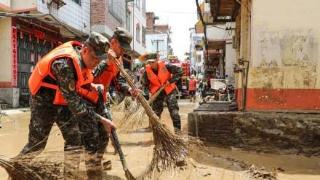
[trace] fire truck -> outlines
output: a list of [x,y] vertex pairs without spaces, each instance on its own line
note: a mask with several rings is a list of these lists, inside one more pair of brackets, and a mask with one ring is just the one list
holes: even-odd
[[168,58],[169,63],[182,68],[183,72],[183,76],[182,77],[176,84],[178,88],[179,92],[179,96],[182,98],[184,98],[188,97],[189,93],[188,92],[188,78],[190,75],[190,62],[188,61],[183,61],[183,62],[179,60],[177,56],[170,55]]

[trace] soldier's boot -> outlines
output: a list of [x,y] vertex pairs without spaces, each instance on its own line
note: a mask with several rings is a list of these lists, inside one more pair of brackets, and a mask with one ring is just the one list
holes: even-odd
[[85,154],[85,158],[86,170],[87,176],[89,180],[102,180],[103,178],[103,172],[101,160],[99,160],[97,153],[94,154],[86,152]]
[[65,150],[64,155],[64,179],[69,180],[74,179],[78,179],[79,177],[79,172],[80,158],[81,152],[80,148],[73,148],[75,149],[71,149]]

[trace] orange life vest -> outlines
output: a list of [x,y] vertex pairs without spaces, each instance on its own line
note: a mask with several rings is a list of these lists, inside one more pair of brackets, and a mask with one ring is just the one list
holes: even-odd
[[61,45],[57,47],[46,55],[38,62],[29,79],[29,88],[32,95],[36,95],[36,94],[41,87],[45,87],[57,90],[56,91],[55,96],[53,104],[58,105],[68,105],[62,94],[60,89],[59,89],[58,85],[49,83],[42,81],[48,76],[54,79],[57,79],[53,75],[51,71],[51,66],[54,60],[61,58],[67,58],[72,59],[72,62],[76,70],[77,77],[77,81],[75,85],[75,89],[78,94],[82,97],[90,101],[90,102],[97,103],[98,99],[98,95],[96,91],[89,89],[85,89],[84,86],[89,85],[93,82],[93,77],[92,70],[87,68],[81,69],[80,62],[78,54],[74,48],[81,46],[81,43],[76,41],[71,41]]
[[108,61],[107,63],[107,67],[106,68],[99,76],[95,77],[94,78],[93,82],[98,84],[102,84],[106,90],[107,89],[108,89],[111,82],[113,78],[117,75],[119,71],[116,64],[112,61]]
[[189,91],[195,91],[196,89],[196,85],[197,81],[194,79],[190,79],[189,82]]
[[[156,93],[159,88],[163,85],[169,80],[170,80],[172,76],[170,72],[167,69],[164,62],[160,61],[158,61],[158,75],[155,74],[152,69],[150,65],[146,65],[146,70],[147,76],[150,82],[149,85],[149,89],[151,93],[152,94]],[[165,87],[164,89],[166,94],[168,94],[172,92],[176,87],[175,83],[171,83],[171,84]]]
[[106,93],[109,89],[109,85],[110,86],[112,80],[116,77],[119,72],[119,70],[117,66],[114,62],[109,60],[107,63],[107,67],[106,68],[99,76],[95,77],[94,78],[93,82],[97,84],[102,84],[104,87],[104,91],[103,95],[104,97],[104,101],[106,101],[107,100]]

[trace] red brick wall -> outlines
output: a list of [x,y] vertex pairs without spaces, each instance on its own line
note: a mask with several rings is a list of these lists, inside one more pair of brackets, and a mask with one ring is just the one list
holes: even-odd
[[105,24],[106,20],[106,14],[105,16],[107,9],[107,4],[106,0],[91,0],[91,24],[94,25],[100,24],[101,25]]
[[91,25],[105,25],[109,27],[112,31],[114,31],[116,27],[121,26],[123,25],[115,18],[109,13],[108,8],[108,0],[92,0],[91,3]]
[[167,33],[170,28],[167,24],[165,25],[156,25],[154,24],[154,20],[155,14],[152,12],[147,12],[146,15],[146,24],[147,28],[146,26],[147,31],[149,31],[149,33],[159,33],[159,32],[163,33]]
[[149,30],[152,30],[154,25],[154,13],[152,12],[147,12],[146,15],[146,26],[148,27],[145,27]]
[[[123,26],[117,19],[113,17],[113,15],[108,12],[107,16],[107,20],[106,25],[113,31],[116,29],[114,28],[121,26],[121,27]],[[124,21],[123,23],[125,23]]]
[[155,25],[155,31],[158,32],[167,33],[169,30],[169,26],[167,25]]

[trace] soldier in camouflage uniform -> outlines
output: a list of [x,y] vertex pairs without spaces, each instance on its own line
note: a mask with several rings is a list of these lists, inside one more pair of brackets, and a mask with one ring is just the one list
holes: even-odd
[[[65,142],[64,150],[65,152],[65,177],[72,177],[77,170],[80,159],[80,148],[82,144],[90,157],[86,159],[88,179],[96,179],[94,173],[102,167],[94,165],[99,143],[99,135],[98,124],[106,130],[110,132],[114,127],[113,123],[109,120],[96,113],[94,109],[84,95],[82,95],[78,89],[93,89],[92,85],[88,79],[87,74],[82,74],[87,70],[92,76],[92,70],[101,60],[106,58],[105,52],[109,46],[109,42],[105,37],[98,33],[93,32],[83,45],[71,42],[72,46],[69,45],[67,49],[57,47],[42,59],[38,63],[29,80],[29,88],[31,89],[40,83],[43,83],[32,96],[31,105],[31,118],[29,126],[29,135],[28,142],[23,149],[17,158],[21,158],[25,157],[32,158],[44,149],[51,129],[55,122],[61,131]],[[49,73],[42,79],[35,78],[35,74],[44,73],[39,71],[41,64],[48,60],[48,57],[52,57],[44,68],[49,66]],[[80,77],[89,82],[83,87],[77,86],[80,81]],[[55,103],[58,98],[59,91],[61,95],[60,100],[65,100],[66,104],[60,103]],[[64,51],[69,51],[76,56],[69,56],[68,54],[62,55]],[[50,86],[44,84],[52,84]],[[54,86],[57,88],[52,88]]]
[[[117,57],[118,58],[123,57],[125,53],[130,54],[132,50],[130,46],[132,39],[131,35],[124,29],[120,27],[117,27],[110,41],[110,47],[108,55],[108,59],[99,63],[99,64],[95,69],[93,73],[95,78],[94,82],[98,84],[102,84],[104,87],[104,96],[109,90],[111,81],[116,82],[117,86],[116,90],[126,95],[130,95],[135,96],[141,91],[137,89],[131,89],[128,85],[125,80],[120,74],[118,67],[113,63],[113,58]],[[100,137],[104,140],[99,141],[102,143],[99,147],[100,158],[101,160],[104,153],[108,143],[108,134],[102,129],[100,129]],[[98,112],[105,117],[109,119],[112,119],[111,115],[108,110],[104,109],[99,109]],[[106,98],[103,99],[106,100]]]
[[154,94],[160,87],[165,86],[164,90],[162,91],[152,104],[152,108],[159,117],[160,117],[164,107],[163,104],[165,100],[170,114],[171,119],[172,119],[175,132],[181,132],[181,121],[179,113],[179,108],[176,96],[177,96],[177,92],[175,83],[180,79],[183,73],[181,68],[170,64],[166,64],[160,60],[158,54],[154,53],[147,53],[139,57],[140,60],[146,64],[145,71],[142,76],[141,83],[145,94],[149,95],[149,93]]

